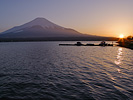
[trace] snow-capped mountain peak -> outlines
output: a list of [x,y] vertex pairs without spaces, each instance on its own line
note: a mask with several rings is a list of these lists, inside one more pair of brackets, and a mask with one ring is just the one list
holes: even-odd
[[64,27],[62,27],[51,22],[44,18],[41,18],[39,17],[31,21],[20,26],[16,26],[8,30],[1,33],[2,34],[13,32],[15,32],[15,33],[19,31],[20,30],[24,29],[25,28],[30,28],[30,27],[38,25],[44,28],[44,29],[47,28],[53,28],[64,29]]
[[26,27],[31,27],[35,25],[39,25],[43,27],[44,28],[53,28],[57,27],[60,28],[64,28],[51,22],[44,18],[37,18],[33,20],[32,21],[27,23],[21,26]]

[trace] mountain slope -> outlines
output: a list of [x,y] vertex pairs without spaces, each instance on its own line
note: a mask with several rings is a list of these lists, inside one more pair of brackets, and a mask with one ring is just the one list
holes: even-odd
[[40,37],[78,37],[83,36],[83,37],[87,35],[85,35],[80,33],[72,29],[62,27],[51,22],[44,18],[37,18],[27,23],[20,26],[17,26],[10,29],[6,31],[1,33],[0,37],[7,38],[33,38],[37,37],[35,38]]
[[65,28],[61,26],[55,24],[51,22],[44,18],[37,18],[29,22],[19,26],[14,27],[8,30],[1,33],[0,34],[0,41],[55,41],[57,40],[62,41],[67,40],[71,41],[76,40],[74,41],[91,40],[114,40],[114,38],[106,37],[97,36],[93,35],[82,34],[73,29],[67,28]]

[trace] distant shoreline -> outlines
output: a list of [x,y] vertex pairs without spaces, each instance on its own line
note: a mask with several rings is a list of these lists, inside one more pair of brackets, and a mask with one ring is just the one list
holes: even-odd
[[117,41],[118,39],[119,38],[105,37],[97,37],[99,38],[93,37],[48,37],[46,38],[0,38],[0,42],[30,42],[34,41],[32,42],[37,41],[103,41],[101,40],[110,41]]

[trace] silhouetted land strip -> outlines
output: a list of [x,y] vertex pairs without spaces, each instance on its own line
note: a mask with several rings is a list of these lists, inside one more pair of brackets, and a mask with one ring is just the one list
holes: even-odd
[[105,37],[46,37],[42,38],[0,38],[0,42],[23,42],[30,41],[28,42],[33,41],[103,41],[101,40],[110,41],[117,41],[118,39],[119,38]]

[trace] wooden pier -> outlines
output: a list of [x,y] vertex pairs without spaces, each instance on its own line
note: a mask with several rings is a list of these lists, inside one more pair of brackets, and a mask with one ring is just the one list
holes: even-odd
[[80,42],[75,43],[77,44],[59,44],[59,46],[115,46],[112,44],[106,44],[108,43],[103,44],[99,43],[101,44],[83,44]]

